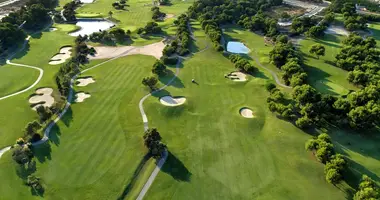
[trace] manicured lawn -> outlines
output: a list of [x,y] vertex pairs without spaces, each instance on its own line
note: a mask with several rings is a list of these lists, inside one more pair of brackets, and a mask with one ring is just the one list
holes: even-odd
[[[350,90],[354,90],[357,88],[347,81],[348,71],[346,71],[333,65],[335,62],[335,56],[339,53],[342,46],[341,41],[344,37],[327,34],[321,39],[306,39],[301,41],[300,45],[300,49],[304,55],[305,63],[305,69],[308,74],[308,82],[319,91],[323,93],[337,95],[343,95],[347,94]],[[318,43],[326,47],[326,51],[325,56],[322,56],[318,59],[316,56],[309,53],[309,49],[312,45]]]
[[[54,95],[58,97],[58,93],[54,77],[60,66],[61,65],[49,65],[48,62],[53,55],[57,53],[62,46],[67,45],[72,45],[74,38],[68,35],[67,32],[75,28],[75,26],[69,25],[55,25],[59,30],[52,32],[44,32],[34,36],[30,39],[28,47],[16,55],[12,62],[30,65],[44,69],[44,75],[40,82],[32,89],[19,95],[5,99],[0,101],[0,109],[2,112],[7,114],[0,115],[0,147],[8,146],[14,143],[16,139],[23,135],[23,130],[27,123],[37,118],[37,114],[30,107],[28,100],[29,96],[33,94],[36,88],[45,87],[50,87],[54,89]],[[8,77],[2,81],[12,82],[17,83],[14,87],[20,87],[16,85],[27,85],[31,82],[31,77],[24,78],[19,76],[16,79],[13,74],[12,77]],[[17,68],[17,73],[27,73],[35,80],[39,72],[35,70],[20,67],[15,67],[14,72]]]
[[39,71],[32,69],[9,65],[2,65],[4,66],[0,66],[0,97],[2,97],[16,92],[26,88],[35,82],[39,74]]
[[[153,127],[157,127],[168,147],[170,153],[166,163],[148,192],[146,199],[345,199],[345,193],[333,186],[326,183],[323,173],[323,165],[317,162],[312,155],[304,150],[304,142],[311,137],[297,128],[292,124],[276,118],[273,114],[268,111],[266,103],[267,93],[264,86],[267,81],[265,78],[251,77],[247,83],[236,83],[224,78],[224,74],[233,71],[233,66],[224,56],[210,49],[184,62],[177,82],[155,98],[149,98],[145,104],[148,118]],[[187,100],[183,106],[177,107],[165,107],[158,102],[160,95],[186,96]],[[242,118],[239,114],[239,109],[246,106],[254,110],[255,118],[251,119]],[[192,77],[200,84],[191,84]]]
[[[141,27],[145,27],[146,23],[152,21],[151,17],[152,17],[151,7],[152,0],[133,0],[127,1],[127,7],[123,10],[117,10],[112,7],[113,0],[105,0],[103,1],[96,1],[91,4],[87,4],[77,10],[78,16],[89,17],[98,17],[100,16],[105,17],[109,17],[109,11],[113,12],[112,18],[116,19],[118,26],[126,30],[134,31]],[[192,3],[191,1],[172,0],[172,5],[168,6],[160,6],[161,11],[170,14],[178,15],[185,12]],[[169,27],[172,23],[174,19],[168,19],[163,22],[159,22],[160,26],[161,26],[165,29]]]
[[[35,149],[37,161],[37,175],[42,178],[46,186],[44,196],[48,199],[66,198],[73,199],[115,199],[130,193],[138,194],[139,189],[134,192],[128,190],[128,185],[136,175],[137,177],[133,184],[136,188],[141,188],[153,167],[155,163],[150,160],[143,168],[141,174],[135,172],[146,152],[142,139],[143,131],[143,125],[138,106],[138,102],[148,91],[141,84],[142,78],[150,74],[151,67],[155,61],[154,57],[140,56],[131,56],[118,59],[83,74],[83,76],[93,76],[96,82],[84,87],[78,87],[75,91],[83,91],[93,95],[82,103],[73,103],[71,109],[52,131],[49,146],[44,145]],[[16,183],[18,178],[10,163],[4,163],[3,169],[6,165],[7,177]],[[10,197],[15,191],[9,190],[5,191],[6,187],[0,186],[0,193]],[[124,189],[130,192],[123,195]],[[144,181],[136,180],[142,177]],[[3,159],[11,159],[6,157]]]

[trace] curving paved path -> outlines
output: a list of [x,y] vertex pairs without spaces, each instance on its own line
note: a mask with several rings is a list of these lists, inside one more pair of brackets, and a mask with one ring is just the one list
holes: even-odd
[[23,45],[21,49],[10,56],[9,57],[6,61],[7,64],[15,66],[29,68],[34,69],[39,71],[39,75],[36,81],[31,85],[27,88],[9,95],[2,97],[0,97],[0,100],[6,99],[13,96],[23,93],[31,89],[39,83],[39,82],[42,78],[44,71],[41,69],[40,68],[28,65],[13,63],[10,60],[15,56],[17,52],[22,51],[26,46],[30,38],[30,36],[28,36],[25,40]]
[[257,57],[255,56],[251,56],[255,61],[257,65],[261,66],[260,67],[265,69],[265,70],[269,71],[275,80],[276,84],[277,84],[282,87],[287,88],[293,88],[282,83],[281,82],[276,73],[270,69],[261,64]]
[[[144,101],[149,97],[158,92],[164,89],[168,86],[175,80],[178,75],[180,70],[179,66],[181,62],[181,59],[178,59],[176,66],[176,72],[174,76],[170,79],[168,83],[162,87],[146,95],[140,100],[139,104],[139,108],[142,118],[144,126],[144,131],[148,130],[149,128],[148,124],[148,120],[145,112],[143,106]],[[147,181],[144,185],[137,198],[137,200],[142,200],[148,190],[153,183],[153,182],[156,177],[167,159],[168,153],[169,152],[165,151],[163,157],[158,161],[157,165],[150,176]]]

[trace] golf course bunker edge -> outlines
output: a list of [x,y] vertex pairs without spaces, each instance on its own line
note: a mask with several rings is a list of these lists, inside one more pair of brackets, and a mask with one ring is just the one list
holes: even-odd
[[81,77],[83,78],[78,78],[76,81],[76,85],[80,87],[83,87],[95,82],[95,80],[91,77]]
[[224,76],[227,78],[228,78],[233,81],[239,82],[243,82],[247,81],[247,75],[245,73],[239,72],[232,72]]
[[240,115],[244,117],[245,118],[254,118],[254,116],[253,112],[250,108],[246,107],[244,107],[239,110]]
[[35,110],[36,110],[38,106],[51,107],[54,103],[54,98],[52,97],[53,89],[51,88],[40,88],[36,90],[34,95],[32,95],[29,99],[29,103],[33,105],[32,109]]
[[91,95],[87,93],[82,92],[78,92],[80,93],[75,94],[75,102],[80,103],[80,102],[84,102],[84,100],[91,97]]
[[56,54],[50,59],[49,64],[52,65],[56,65],[64,63],[65,61],[71,57],[71,53],[72,47],[68,46],[65,46],[60,49],[59,53]]
[[186,102],[186,98],[184,97],[176,97],[168,96],[164,96],[159,99],[161,104],[163,104],[163,105],[172,107],[181,105],[185,103]]

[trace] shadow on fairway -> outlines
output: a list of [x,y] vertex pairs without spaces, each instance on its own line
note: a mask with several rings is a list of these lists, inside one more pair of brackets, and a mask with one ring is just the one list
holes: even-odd
[[[175,76],[174,72],[170,70],[166,70],[167,72],[167,74],[166,75],[162,77],[163,76],[159,76],[158,79],[162,84],[166,84]],[[182,81],[177,77],[176,76],[169,86],[172,86],[178,88],[183,88],[185,87]]]
[[51,160],[51,147],[50,142],[46,142],[44,143],[39,145],[35,147],[33,147],[33,152],[36,159],[41,163],[43,163],[47,160]]
[[139,173],[140,173],[144,166],[146,162],[150,159],[150,155],[148,154],[146,154],[141,160],[138,165],[134,172],[130,182],[126,185],[124,189],[122,194],[116,199],[119,200],[124,200],[125,198],[131,190],[136,182],[138,178]]
[[164,165],[161,169],[161,171],[170,175],[176,180],[179,181],[189,182],[191,180],[191,176],[192,174],[180,160],[174,155],[173,155],[169,150],[167,159]]
[[69,106],[65,114],[62,116],[61,120],[68,128],[70,125],[73,120],[73,112],[71,106]]
[[51,130],[50,134],[49,135],[49,140],[57,146],[59,146],[60,142],[60,138],[61,132],[59,126],[55,125],[54,126]]

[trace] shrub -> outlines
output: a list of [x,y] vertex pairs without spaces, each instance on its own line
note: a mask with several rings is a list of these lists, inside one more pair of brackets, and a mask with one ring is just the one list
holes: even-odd
[[265,85],[267,91],[270,92],[277,87],[276,86],[274,83],[267,83],[266,86]]

